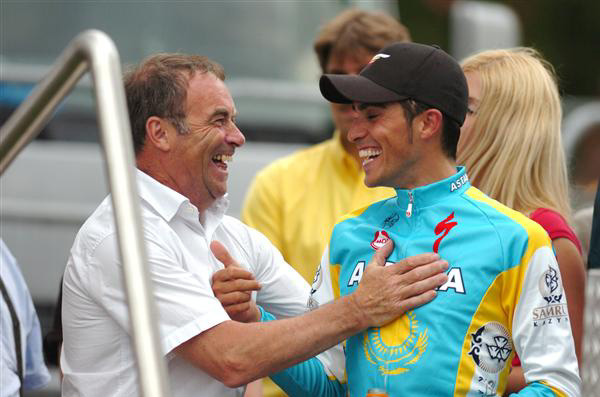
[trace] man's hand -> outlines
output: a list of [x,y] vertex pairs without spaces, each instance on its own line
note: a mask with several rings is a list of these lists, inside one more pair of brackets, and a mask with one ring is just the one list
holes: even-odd
[[212,285],[213,293],[221,303],[231,319],[241,322],[255,322],[260,320],[260,312],[255,302],[251,299],[252,291],[260,290],[261,286],[254,278],[253,274],[240,266],[238,262],[232,258],[227,250],[222,244],[217,241],[212,241],[210,245],[211,250],[217,259],[224,264],[225,268],[214,273],[212,279]]
[[378,250],[365,270],[357,290],[351,295],[366,323],[367,327],[382,326],[402,315],[407,311],[431,301],[436,295],[435,289],[447,281],[448,277],[444,272],[448,267],[448,262],[439,259],[439,255],[433,253],[423,254],[407,258],[391,265],[385,266],[386,259],[393,250],[393,244],[391,240]]

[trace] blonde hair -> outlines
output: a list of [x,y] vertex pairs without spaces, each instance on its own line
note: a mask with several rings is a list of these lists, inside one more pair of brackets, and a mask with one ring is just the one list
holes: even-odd
[[555,74],[552,66],[535,50],[528,47],[481,52],[464,60],[462,66],[464,72],[477,72],[480,76],[482,97],[472,125],[469,139],[461,149],[457,159],[458,163],[466,165],[473,185],[491,197],[514,209],[527,214],[539,208],[551,208],[569,220],[571,212],[569,200],[567,169],[560,131],[562,112]]

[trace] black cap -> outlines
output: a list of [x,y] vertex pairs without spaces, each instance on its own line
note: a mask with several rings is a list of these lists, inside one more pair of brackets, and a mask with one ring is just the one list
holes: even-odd
[[358,75],[340,75],[326,74],[320,78],[320,89],[323,96],[331,102],[340,103],[384,103],[412,99],[423,103],[439,110],[462,126],[466,115],[468,99],[468,90],[465,77],[459,64],[450,56],[438,47],[414,43],[394,43],[382,49]]

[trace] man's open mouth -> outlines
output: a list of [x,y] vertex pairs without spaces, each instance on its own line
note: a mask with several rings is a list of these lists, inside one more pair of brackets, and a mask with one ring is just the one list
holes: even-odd
[[379,156],[382,152],[381,150],[369,148],[370,149],[363,149],[359,150],[359,157],[361,158],[363,166],[370,162],[375,158]]
[[213,156],[212,160],[218,167],[226,170],[227,168],[227,163],[232,161],[233,155],[223,154],[218,154],[214,156]]

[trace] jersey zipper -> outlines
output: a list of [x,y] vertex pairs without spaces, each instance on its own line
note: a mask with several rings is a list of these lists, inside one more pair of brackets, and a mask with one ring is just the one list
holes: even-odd
[[409,200],[408,205],[406,211],[406,215],[409,219],[412,215],[413,199],[413,194],[410,190],[408,193]]

